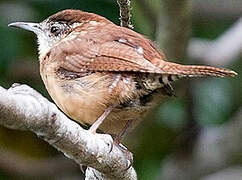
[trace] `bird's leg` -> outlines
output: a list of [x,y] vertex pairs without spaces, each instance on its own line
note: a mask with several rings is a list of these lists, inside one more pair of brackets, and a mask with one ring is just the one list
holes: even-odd
[[[124,135],[129,127],[131,126],[133,120],[129,120],[126,124],[124,128],[122,130],[114,139],[114,141],[111,147],[109,152],[111,152],[113,148],[114,145],[116,145],[120,150],[126,154],[127,158],[129,161],[130,162],[127,168],[125,169],[129,169],[132,166],[133,162],[133,154],[124,146],[120,143],[121,140]],[[115,106],[113,105],[111,106],[109,106],[104,112],[95,122],[90,128],[89,131],[93,133],[96,133],[96,131],[98,128],[102,123],[107,116],[108,116]],[[84,170],[83,165],[81,165],[81,170]]]
[[90,132],[95,133],[96,133],[96,131],[98,128],[102,123],[107,116],[108,116],[115,106],[112,105],[108,107],[104,112],[92,125],[89,129]]
[[[116,105],[112,105],[108,107],[104,112],[95,122],[90,128],[89,131],[95,133],[96,133],[96,131],[100,125],[101,125],[105,118],[106,118]],[[109,88],[109,92],[110,94],[112,93],[114,89],[117,85],[120,80],[121,76],[120,74],[115,74],[114,77],[114,79],[112,83]]]
[[[133,164],[133,155],[125,146],[120,143],[121,140],[125,133],[126,133],[128,128],[132,126],[131,125],[133,121],[134,120],[129,120],[125,125],[125,126],[122,130],[114,139],[113,145],[116,145],[120,150],[126,154],[126,156],[130,163],[129,164],[127,168],[126,169],[126,170],[130,168]],[[111,153],[112,149],[112,147],[110,151]]]
[[[104,112],[92,125],[89,129],[89,131],[95,134],[96,132],[96,131],[105,119],[110,113],[113,109],[115,106],[109,106]],[[83,173],[84,175],[87,167],[84,165],[80,164],[80,168]],[[111,149],[113,148],[113,144],[111,142]],[[111,153],[111,150],[110,151]]]
[[125,126],[119,134],[115,137],[114,142],[114,143],[118,145],[119,143],[120,145],[120,142],[124,135],[127,131],[128,128],[132,126],[131,125],[133,121],[134,120],[128,120],[128,121],[125,125]]

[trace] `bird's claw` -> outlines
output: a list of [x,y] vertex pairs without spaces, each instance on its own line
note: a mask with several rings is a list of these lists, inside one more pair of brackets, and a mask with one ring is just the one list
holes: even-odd
[[124,171],[128,170],[133,164],[133,154],[123,145],[119,142],[115,140],[114,141],[111,146],[109,153],[111,153],[113,149],[114,145],[115,146],[124,153],[127,158],[128,162],[128,164],[127,168],[124,169]]

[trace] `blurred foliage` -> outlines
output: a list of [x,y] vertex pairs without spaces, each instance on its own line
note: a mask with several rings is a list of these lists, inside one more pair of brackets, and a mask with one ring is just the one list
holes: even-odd
[[206,81],[202,81],[196,84],[195,89],[196,94],[195,98],[196,106],[198,108],[195,109],[196,113],[196,117],[199,122],[205,126],[208,125],[220,124],[226,121],[232,116],[232,112],[234,104],[230,103],[231,102],[235,101],[235,99],[233,99],[233,95],[230,93],[234,90],[233,89],[229,80],[214,79],[210,79]]
[[[38,90],[45,96],[49,97],[42,83],[38,74],[37,55],[37,47],[34,35],[28,32],[22,31],[18,29],[11,29],[7,27],[7,20],[16,21],[20,20],[25,21],[20,17],[28,17],[28,20],[37,21],[41,21],[48,16],[62,9],[73,8],[96,13],[106,17],[117,24],[119,24],[119,16],[118,7],[115,0],[83,0],[79,1],[73,0],[66,1],[56,0],[24,0],[26,1],[14,0],[10,1],[4,0],[0,0],[0,7],[0,86],[9,87],[13,82],[26,83]],[[187,111],[188,105],[188,100],[184,98],[184,93],[179,91],[180,84],[174,88],[178,89],[177,96],[169,99],[159,107],[157,109],[157,113],[151,113],[142,124],[135,131],[130,133],[126,138],[127,147],[134,153],[134,165],[141,180],[158,178],[160,165],[166,156],[174,150],[175,146],[175,141],[188,117]],[[242,87],[241,78],[227,79],[207,79],[193,82],[194,87],[195,101],[194,107],[196,120],[203,126],[217,125],[228,121],[233,114],[242,104],[242,95],[240,92]],[[37,158],[53,156],[59,153],[29,132],[19,132],[0,127],[0,146],[11,149],[19,153]],[[192,36],[203,38],[214,39],[224,32],[233,22],[228,20],[220,22],[208,19],[205,21],[193,21]],[[142,8],[136,1],[132,1],[132,11],[133,15],[132,20],[136,31],[140,32],[153,39],[154,37],[152,26]],[[242,74],[242,61],[237,61],[230,67]],[[158,4],[158,0],[152,0],[154,11],[159,11]],[[26,12],[25,16],[24,14],[15,15],[19,12],[22,7],[22,12]],[[9,178],[1,176],[1,169],[0,172],[0,180]],[[183,81],[184,87],[187,83]]]
[[217,37],[221,34],[233,24],[233,22],[226,20],[228,21],[218,22],[219,21],[214,22],[210,20],[205,21],[204,19],[203,21],[197,22],[193,22],[193,27],[197,27],[195,28],[193,28],[193,36],[195,37],[202,38],[211,39],[211,40],[216,38]]

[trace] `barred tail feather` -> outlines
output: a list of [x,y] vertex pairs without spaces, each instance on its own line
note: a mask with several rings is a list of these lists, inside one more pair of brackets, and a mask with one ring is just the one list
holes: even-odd
[[224,77],[228,76],[229,77],[233,77],[237,75],[238,74],[234,71],[227,69],[214,67],[210,66],[188,65],[181,65],[176,63],[166,62],[162,68],[161,68],[164,72],[166,74],[176,75],[182,77],[198,77],[209,76],[220,77]]

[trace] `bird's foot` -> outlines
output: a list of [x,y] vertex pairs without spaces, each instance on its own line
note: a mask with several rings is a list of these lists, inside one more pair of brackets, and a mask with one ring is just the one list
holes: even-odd
[[115,138],[113,142],[109,152],[111,152],[113,150],[114,146],[118,148],[118,149],[124,153],[128,161],[127,169],[126,167],[124,170],[124,171],[128,170],[133,164],[133,155],[125,146],[120,143],[120,139],[119,138]]
[[83,174],[85,174],[85,172],[87,168],[88,167],[82,164],[80,164],[80,169]]

